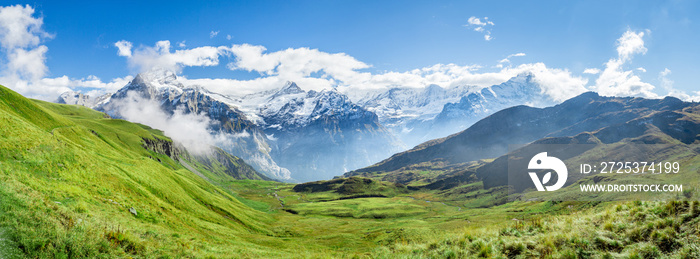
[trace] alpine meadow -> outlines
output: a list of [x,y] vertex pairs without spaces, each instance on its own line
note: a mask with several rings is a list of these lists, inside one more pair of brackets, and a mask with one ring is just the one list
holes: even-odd
[[386,1],[323,2],[319,1],[95,2],[15,2],[0,5],[0,258],[700,258],[700,94],[697,85],[700,4],[692,1],[653,3],[642,2],[546,1],[542,2]]

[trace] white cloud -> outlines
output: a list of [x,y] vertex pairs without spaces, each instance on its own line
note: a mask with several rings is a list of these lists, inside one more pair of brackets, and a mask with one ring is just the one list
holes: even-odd
[[128,42],[123,40],[114,44],[119,48],[120,56],[126,56],[129,66],[138,71],[145,71],[157,67],[168,69],[178,72],[184,67],[191,66],[215,66],[219,64],[219,56],[227,53],[227,47],[217,47],[207,46],[188,49],[181,49],[171,53],[170,41],[157,41],[154,47],[142,46],[129,52],[130,55],[123,55],[122,48],[116,44],[123,42]]
[[[510,54],[496,64],[497,71],[481,72],[482,66],[476,65],[438,64],[402,72],[393,71],[378,73],[363,71],[371,66],[345,53],[329,53],[309,48],[292,48],[276,51],[268,51],[264,46],[245,44],[226,46],[206,46],[187,49],[184,41],[176,44],[184,49],[172,50],[170,41],[160,41],[151,46],[134,47],[130,41],[122,40],[114,44],[118,50],[117,55],[126,57],[129,66],[140,71],[158,67],[179,71],[186,66],[218,66],[221,59],[231,58],[226,67],[232,70],[241,70],[261,73],[258,78],[248,80],[226,79],[191,79],[181,77],[186,85],[198,84],[216,92],[233,95],[240,95],[279,87],[287,81],[296,81],[302,88],[315,90],[337,88],[348,93],[395,87],[408,87],[419,88],[434,84],[444,87],[451,87],[469,85],[483,87],[501,83],[521,73],[532,73],[548,95],[557,100],[563,100],[587,90],[587,79],[572,74],[566,69],[551,68],[542,63],[522,64],[514,67],[510,64],[512,57],[523,57],[525,53]],[[53,78],[43,78],[48,72],[45,62],[48,47],[40,45],[42,39],[51,38],[49,34],[43,31],[41,18],[33,18],[33,9],[29,7],[15,6],[0,9],[0,14],[9,10],[29,17],[8,16],[16,19],[0,18],[0,42],[7,59],[6,68],[0,75],[0,82],[12,85],[13,89],[30,97],[50,100],[62,92],[79,88],[94,94],[116,91],[129,81],[131,77],[118,78],[106,83],[93,76],[76,79],[65,76]],[[624,66],[636,55],[646,53],[644,38],[649,32],[636,32],[627,30],[616,42],[618,56],[606,62],[604,70],[590,68],[584,69],[583,74],[600,74],[592,88],[604,95],[614,95],[656,97],[653,85],[644,82],[634,73],[640,69],[625,70]],[[491,39],[490,28],[495,24],[486,18],[470,17],[466,26],[484,34],[485,39]],[[660,82],[672,89],[672,81],[667,78],[671,70],[659,75]]]
[[[90,76],[86,78],[72,79],[67,76],[52,78],[45,78],[49,70],[46,64],[46,55],[49,47],[40,44],[45,40],[54,37],[43,30],[43,18],[34,16],[35,10],[29,6],[14,5],[16,6],[0,7],[0,47],[4,56],[4,65],[0,74],[0,83],[27,97],[53,101],[61,93],[78,88],[83,88],[87,93],[97,95],[115,91],[123,86],[130,80],[131,76],[114,79],[109,82],[103,82],[95,76]],[[125,54],[124,49],[130,49],[130,43],[122,41],[119,54]]]
[[600,69],[596,68],[586,68],[583,72],[584,74],[588,74],[595,75],[600,73],[601,71]]
[[644,32],[634,32],[628,29],[617,41],[617,50],[620,61],[621,60],[624,62],[628,61],[633,55],[638,54],[646,54],[647,50],[648,49],[644,46],[644,42],[643,38],[645,34]]
[[691,96],[683,91],[674,88],[674,81],[669,78],[669,75],[672,73],[670,69],[666,68],[658,74],[658,78],[661,87],[667,91],[669,96],[677,97],[677,98],[690,101],[700,101],[700,92],[695,92],[696,96]]
[[216,37],[219,33],[221,31],[211,31],[210,34],[210,38],[212,38]]
[[601,72],[599,77],[596,81],[596,85],[592,87],[602,95],[615,96],[636,96],[654,98],[659,96],[653,92],[655,87],[648,83],[642,81],[640,77],[634,74],[634,71],[624,69],[624,65],[636,54],[645,54],[647,50],[644,44],[643,37],[645,33],[628,30],[616,41],[618,57],[610,59],[605,65],[605,69]]
[[14,75],[8,76],[0,77],[0,81],[4,85],[25,96],[30,98],[34,98],[49,101],[54,101],[62,93],[74,90],[79,89],[84,93],[93,96],[98,96],[107,93],[113,93],[128,83],[134,77],[128,76],[121,78],[115,78],[108,82],[103,82],[100,78],[93,76],[89,76],[85,78],[70,78],[66,76],[51,78],[43,78],[36,80],[25,80]]
[[648,71],[646,69],[642,67],[638,67],[637,69],[636,67],[636,70],[641,72],[644,73]]
[[265,75],[275,75],[286,80],[299,80],[308,77],[313,73],[322,73],[323,75],[347,82],[355,80],[353,77],[361,76],[354,70],[369,68],[370,66],[344,53],[338,53],[332,54],[313,49],[305,48],[287,49],[269,53],[264,53],[267,49],[262,46],[257,46],[246,44],[234,45],[228,50],[235,56],[235,62],[229,63],[228,68],[232,70],[238,70],[255,71]]
[[132,49],[133,46],[131,42],[123,40],[114,43],[114,46],[118,48],[118,55],[121,56],[127,57],[131,57],[132,53],[131,49]]
[[490,28],[491,27],[495,25],[494,23],[488,20],[488,17],[480,18],[478,18],[474,16],[473,16],[469,18],[468,19],[468,24],[464,25],[465,26],[469,28],[473,28],[474,31],[479,32],[484,34],[484,38],[487,42],[493,39]]
[[9,61],[8,65],[8,69],[23,78],[30,80],[36,80],[42,78],[47,73],[48,69],[45,63],[45,55],[48,50],[46,46],[41,45],[35,48],[27,50],[21,48],[17,48],[8,53],[7,56]]
[[35,18],[34,15],[35,10],[29,6],[13,5],[15,6],[0,7],[0,45],[4,53],[6,66],[1,76],[17,79],[15,80],[36,80],[44,76],[48,71],[45,64],[47,47],[43,45],[39,45],[43,39],[54,37],[42,29],[43,21],[41,17]]
[[237,136],[221,133],[217,134],[213,134],[208,130],[213,122],[204,114],[185,113],[182,109],[175,110],[171,117],[160,108],[160,104],[153,100],[145,99],[130,92],[126,99],[121,101],[117,107],[120,115],[130,121],[144,124],[161,130],[174,141],[181,144],[186,147],[189,152],[198,155],[205,154],[211,151],[211,146],[218,145],[226,145],[231,143],[231,139],[243,136],[248,133],[244,132]]
[[[514,53],[516,54],[511,54],[509,55],[505,58],[499,61],[499,63],[510,63],[510,58],[515,57],[522,57],[527,55],[524,53]],[[503,65],[499,66],[502,67],[502,66]]]
[[42,29],[43,22],[43,18],[39,17],[37,18],[33,17],[35,10],[29,5],[24,6],[18,5],[12,6],[0,7],[0,46],[8,51],[17,48],[26,48],[39,45],[42,39],[51,38],[54,37]]
[[494,25],[494,23],[490,21],[488,21],[488,17],[484,17],[484,22],[481,21],[481,19],[474,16],[473,16],[468,19],[468,23],[471,25],[480,26]]
[[226,38],[227,40],[231,40],[232,38],[232,36],[231,35],[227,35]]
[[[317,90],[336,87],[351,95],[355,92],[401,87],[420,88],[433,84],[448,87],[470,85],[483,87],[501,83],[521,73],[528,72],[532,73],[548,94],[555,100],[563,100],[584,92],[587,80],[573,75],[567,70],[547,68],[543,63],[527,64],[505,68],[497,72],[477,73],[481,66],[473,65],[440,64],[404,72],[387,72],[376,74],[360,71],[370,66],[344,53],[326,53],[315,49],[301,48],[268,52],[264,46],[244,45],[233,45],[230,50],[236,61],[227,65],[232,70],[256,71],[262,75],[258,78],[249,80],[219,79],[185,79],[187,84],[201,85],[213,91],[238,96],[255,92],[276,88],[288,81],[296,81],[301,88]],[[525,53],[515,53],[507,57],[523,57]]]

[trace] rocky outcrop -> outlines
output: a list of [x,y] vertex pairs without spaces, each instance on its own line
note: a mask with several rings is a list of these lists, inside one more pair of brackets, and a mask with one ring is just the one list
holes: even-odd
[[180,148],[175,145],[171,140],[156,138],[151,139],[147,138],[142,138],[143,142],[142,146],[148,150],[161,154],[165,155],[177,161],[178,157],[184,152]]

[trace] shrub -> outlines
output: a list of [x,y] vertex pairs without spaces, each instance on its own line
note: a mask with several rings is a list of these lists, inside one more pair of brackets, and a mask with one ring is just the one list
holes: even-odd
[[593,242],[596,246],[598,248],[605,251],[613,251],[617,252],[621,251],[624,247],[623,246],[619,241],[611,239],[604,237],[599,236],[594,238]]
[[512,242],[514,243],[509,243],[504,245],[503,249],[503,253],[510,258],[510,257],[514,257],[519,255],[523,253],[525,250],[525,245],[519,242]]
[[645,244],[638,248],[635,254],[637,257],[635,258],[641,258],[648,259],[660,257],[661,253],[657,247],[651,244]]

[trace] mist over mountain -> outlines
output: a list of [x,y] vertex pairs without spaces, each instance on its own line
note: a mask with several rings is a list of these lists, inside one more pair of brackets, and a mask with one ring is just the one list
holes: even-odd
[[466,86],[457,86],[449,88],[443,88],[437,85],[431,85],[422,89],[408,88],[393,88],[383,91],[352,95],[358,104],[375,113],[379,116],[380,122],[388,128],[408,146],[412,147],[428,140],[439,138],[464,130],[475,122],[499,110],[513,106],[524,104],[537,107],[543,107],[556,104],[553,98],[547,95],[544,90],[537,82],[533,73],[522,73],[501,84],[488,87]]
[[173,72],[161,68],[138,74],[131,82],[115,93],[94,98],[78,93],[65,93],[57,102],[83,105],[105,112],[114,118],[121,118],[161,128],[168,134],[191,150],[205,152],[209,145],[217,146],[234,155],[242,158],[256,169],[272,178],[291,181],[306,181],[331,178],[347,171],[367,166],[404,149],[403,144],[379,123],[377,115],[351,102],[347,96],[335,90],[304,91],[291,81],[280,88],[239,97],[217,94],[197,86],[184,86]]
[[292,82],[288,82],[285,86],[277,90],[248,95],[236,100],[244,110],[252,112],[260,118],[258,123],[267,135],[267,142],[271,147],[271,155],[279,165],[289,169],[296,180],[307,181],[332,178],[347,171],[379,161],[388,155],[403,150],[401,143],[379,123],[377,115],[351,102],[347,96],[335,90],[305,91]]
[[87,106],[105,112],[111,116],[145,124],[161,129],[194,152],[208,152],[210,145],[217,146],[234,155],[242,158],[257,170],[272,178],[290,181],[308,181],[326,179],[370,165],[424,141],[448,135],[463,130],[476,121],[501,109],[520,104],[544,106],[554,103],[530,73],[523,73],[501,84],[489,87],[461,86],[443,88],[437,85],[430,85],[424,88],[393,88],[382,91],[358,91],[347,93],[333,89],[305,90],[292,81],[275,89],[237,96],[219,94],[196,85],[184,85],[174,72],[164,69],[153,69],[138,75],[116,93],[93,97],[74,92],[64,93],[56,102]]
[[172,71],[162,70],[153,70],[146,73],[138,74],[134,79],[121,89],[111,96],[109,101],[95,108],[105,112],[114,117],[123,118],[161,128],[177,141],[181,142],[190,149],[197,150],[213,145],[218,146],[230,153],[243,159],[257,170],[272,178],[287,180],[291,179],[289,170],[278,166],[269,154],[270,149],[265,140],[265,135],[260,127],[250,120],[238,109],[219,100],[224,98],[199,87],[186,87],[177,80],[177,76]]
[[[592,92],[588,92],[551,107],[538,108],[521,105],[499,111],[475,123],[467,129],[444,138],[432,140],[421,144],[410,150],[395,155],[377,164],[345,174],[345,177],[399,170],[406,167],[430,161],[441,161],[446,164],[456,164],[501,156],[507,153],[510,146],[521,146],[544,138],[555,137],[571,137],[587,132],[596,132],[595,136],[605,143],[615,142],[631,135],[645,132],[646,126],[664,116],[671,118],[678,124],[684,121],[674,112],[696,105],[673,97],[667,97],[663,99],[650,99],[626,97],[604,97]],[[692,134],[684,133],[685,127],[671,126],[660,123],[655,126],[662,129],[667,134],[684,142],[693,141],[698,137]],[[484,181],[485,186],[490,187],[503,183],[505,177],[489,176]],[[481,170],[491,172],[505,170],[483,166]],[[632,125],[642,125],[636,128]]]

